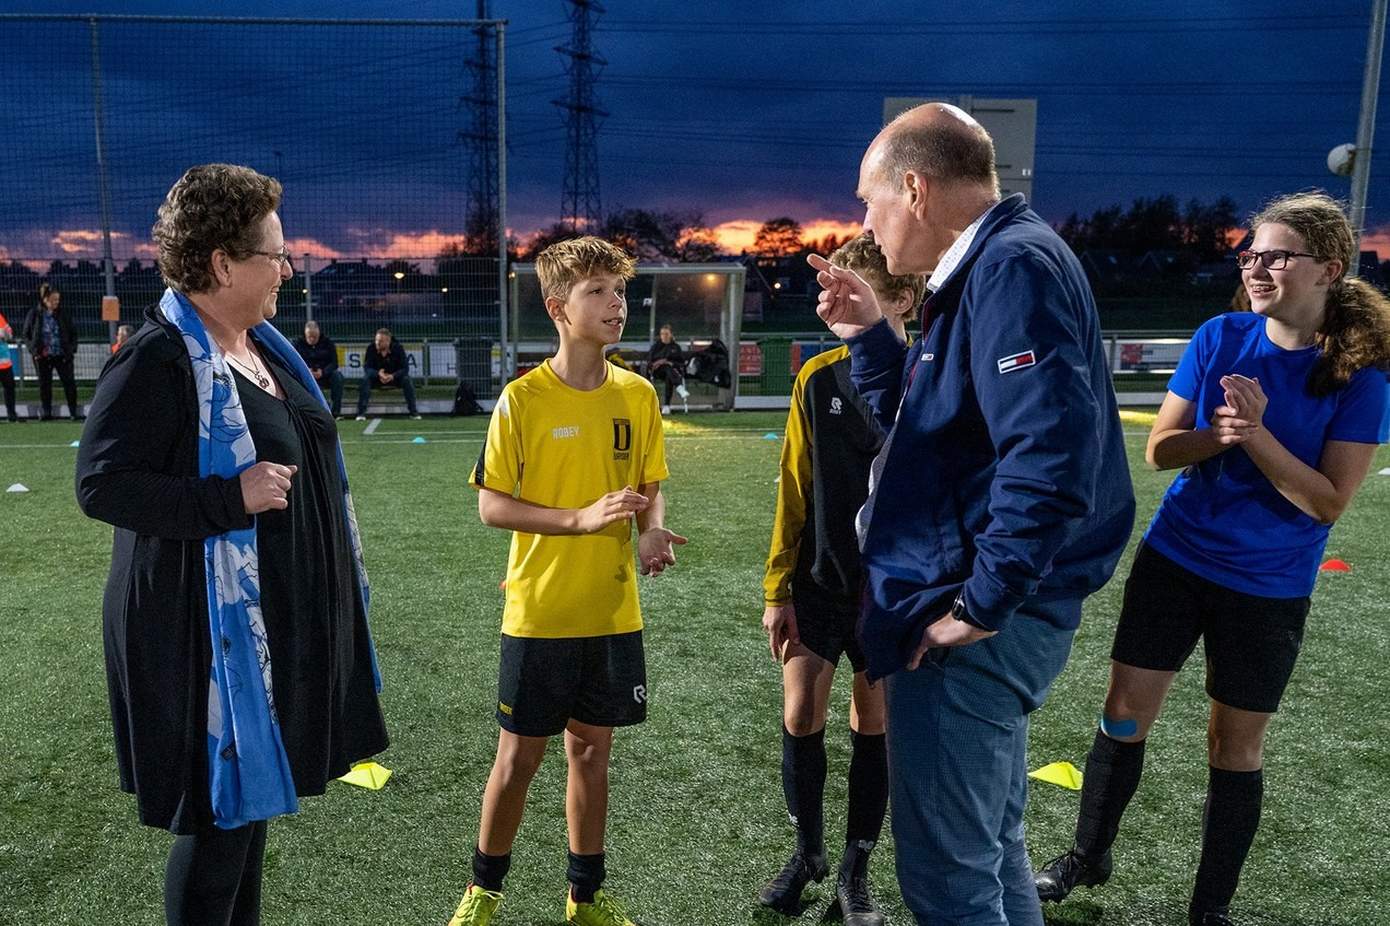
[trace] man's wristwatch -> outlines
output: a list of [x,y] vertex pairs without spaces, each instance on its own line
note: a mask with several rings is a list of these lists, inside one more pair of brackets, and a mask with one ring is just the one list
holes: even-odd
[[978,629],[984,630],[988,629],[972,618],[968,612],[965,601],[963,592],[956,597],[953,603],[950,614],[955,620],[967,623]]

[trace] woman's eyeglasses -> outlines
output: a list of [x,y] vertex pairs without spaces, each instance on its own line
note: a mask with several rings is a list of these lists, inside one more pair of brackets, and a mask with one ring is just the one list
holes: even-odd
[[1298,252],[1280,249],[1262,251],[1244,250],[1239,252],[1236,259],[1239,269],[1248,269],[1254,266],[1257,261],[1262,262],[1265,268],[1272,270],[1280,270],[1285,268],[1289,257],[1310,257],[1316,259],[1316,255],[1304,252]]
[[251,251],[250,253],[269,257],[277,263],[280,268],[289,267],[293,270],[291,254],[288,247],[284,247],[279,251],[275,252],[271,252],[256,250]]

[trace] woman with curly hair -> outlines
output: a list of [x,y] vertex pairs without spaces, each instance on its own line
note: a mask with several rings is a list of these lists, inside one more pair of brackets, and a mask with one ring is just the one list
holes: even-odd
[[169,288],[143,325],[109,361],[98,384],[77,460],[77,497],[85,514],[116,526],[111,569],[104,600],[104,642],[120,784],[136,796],[141,823],[177,833],[165,870],[165,910],[169,924],[257,924],[267,819],[297,810],[299,796],[322,794],[327,783],[388,744],[377,696],[379,684],[367,619],[368,592],[357,528],[334,421],[309,371],[290,343],[271,326],[280,287],[292,274],[278,215],[281,184],[244,167],[214,164],[191,168],[169,191],[154,228],[160,270]]
[[1206,689],[1210,699],[1208,738],[1209,783],[1203,819],[1201,857],[1188,913],[1192,926],[1227,926],[1238,877],[1258,827],[1263,791],[1262,762],[1266,729],[1279,704],[1298,655],[1316,576],[1331,526],[1346,510],[1370,468],[1377,446],[1387,440],[1387,366],[1390,362],[1390,301],[1366,282],[1345,277],[1355,253],[1352,230],[1339,204],[1324,194],[1311,191],[1275,199],[1254,218],[1252,247],[1238,256],[1252,311],[1218,316],[1199,328],[1178,366],[1149,438],[1146,459],[1155,468],[1183,470],[1165,495],[1134,560],[1115,637],[1108,695],[1087,763],[1074,846],[1035,875],[1042,900],[1062,900],[1077,886],[1100,885],[1112,874],[1112,848],[1125,808],[1138,787],[1147,737],[1175,677],[1200,638],[1205,641]]

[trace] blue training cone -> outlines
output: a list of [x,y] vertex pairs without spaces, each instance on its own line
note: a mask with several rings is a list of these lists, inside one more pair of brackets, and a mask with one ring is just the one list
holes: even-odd
[[763,439],[768,440],[776,440],[780,437],[774,432],[768,432],[763,435]]
[[426,437],[421,436],[416,436],[411,442],[417,444],[422,444],[427,443]]

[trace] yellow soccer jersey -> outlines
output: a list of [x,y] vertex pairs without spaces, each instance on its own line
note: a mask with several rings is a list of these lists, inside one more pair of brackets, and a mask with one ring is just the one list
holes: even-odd
[[[659,404],[653,385],[639,375],[606,363],[607,381],[595,391],[579,391],[567,385],[553,372],[548,361],[504,387],[490,420],[486,443],[471,480],[474,488],[498,491],[544,507],[581,509],[612,491],[664,480],[668,477]],[[632,632],[642,627],[631,525],[620,521],[595,534],[557,536],[512,532],[502,632],[511,636],[552,638],[596,636]]]

